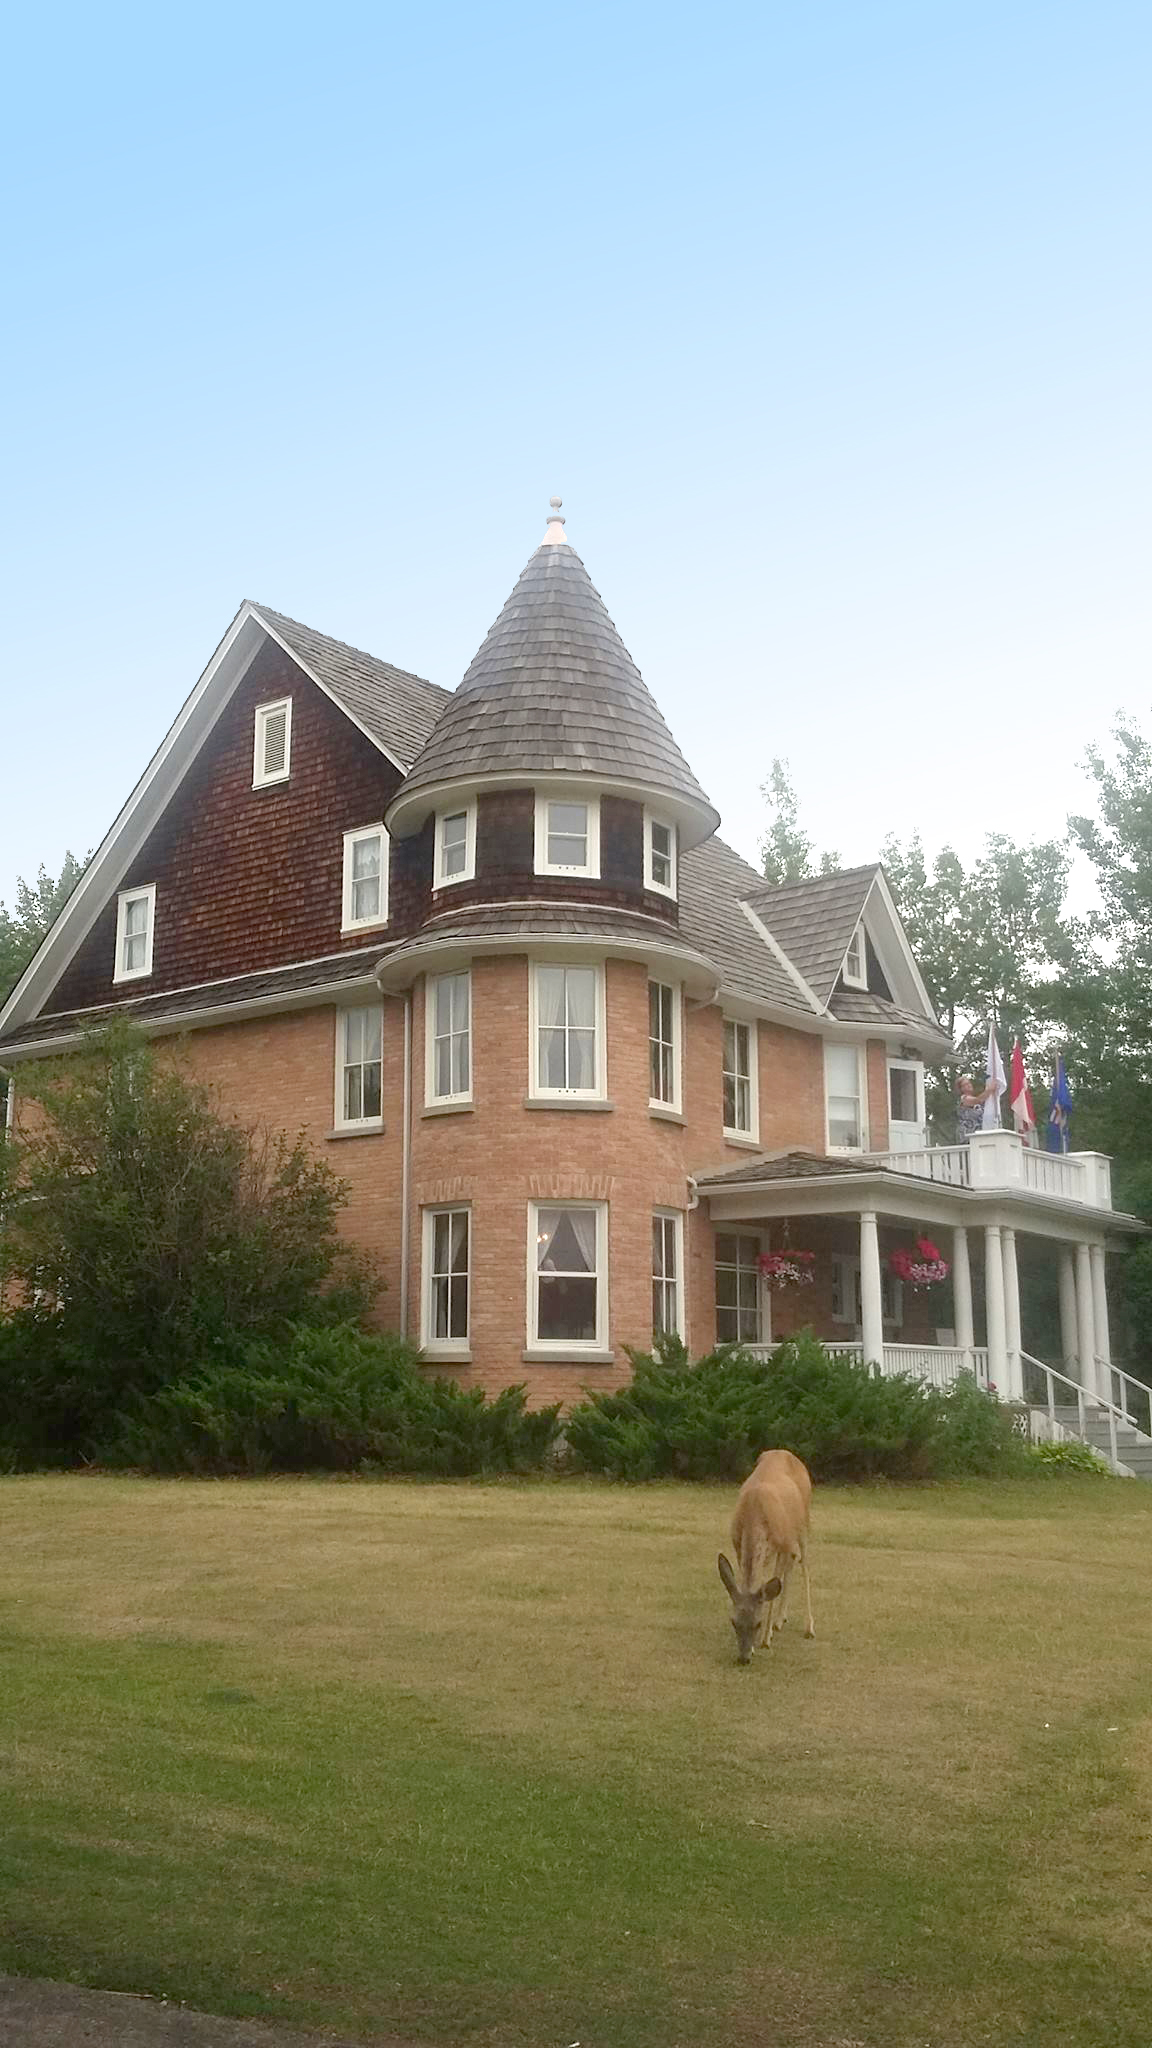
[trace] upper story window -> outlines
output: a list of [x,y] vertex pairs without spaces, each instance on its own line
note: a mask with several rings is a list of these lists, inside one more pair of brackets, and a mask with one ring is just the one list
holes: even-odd
[[723,1120],[725,1132],[731,1135],[755,1139],[758,1133],[758,1098],[756,1068],[756,1028],[755,1023],[725,1019],[723,1027]]
[[474,800],[457,811],[437,813],[435,830],[434,887],[438,888],[474,879],[475,870],[476,805]]
[[649,1007],[650,1105],[678,1110],[680,1102],[680,1062],[679,989],[673,986],[650,981],[648,985]]
[[388,837],[382,823],[344,834],[342,930],[349,931],[386,922],[388,915]]
[[253,786],[258,787],[288,779],[290,769],[292,699],[285,698],[257,707],[255,716]]
[[382,1011],[377,1004],[338,1012],[336,1038],[336,1124],[338,1128],[379,1127],[382,1114]]
[[538,1095],[598,1098],[604,1095],[603,1024],[603,976],[600,967],[537,964],[532,971],[532,1092]]
[[825,1045],[825,1073],[827,1116],[827,1142],[830,1150],[861,1150],[866,1148],[865,1101],[860,1049],[856,1045],[830,1044]]
[[427,1070],[426,1097],[428,1104],[471,1101],[470,1016],[470,972],[465,971],[431,978],[428,983],[427,1014]]
[[554,874],[598,878],[600,873],[599,802],[597,797],[579,801],[542,794],[537,794],[535,812],[535,870],[537,874]]
[[846,985],[861,989],[867,989],[867,969],[865,933],[863,923],[859,923],[856,928],[846,953],[842,969],[842,977]]
[[156,889],[154,884],[120,892],[118,896],[114,982],[149,976],[152,972],[155,901]]
[[645,881],[648,888],[675,898],[677,894],[677,835],[675,825],[668,821],[659,819],[646,810],[644,815]]

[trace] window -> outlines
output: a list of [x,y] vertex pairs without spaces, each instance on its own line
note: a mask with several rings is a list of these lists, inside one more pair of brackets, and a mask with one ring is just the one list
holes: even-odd
[[382,1113],[382,1013],[378,1004],[367,1007],[344,1010],[337,1013],[337,1058],[336,1123],[338,1127],[379,1125]]
[[679,1212],[655,1212],[652,1221],[653,1247],[653,1298],[652,1321],[654,1335],[683,1335],[683,1305],[681,1279],[683,1218]]
[[388,837],[383,826],[379,824],[344,834],[342,930],[347,931],[385,923],[388,916]]
[[430,1351],[465,1350],[468,1344],[470,1329],[470,1210],[465,1208],[424,1211],[424,1288],[422,1346]]
[[530,1285],[529,1334],[532,1345],[604,1349],[607,1326],[607,1204],[599,1203],[575,1206],[531,1205],[530,1210]]
[[428,984],[427,1021],[427,1076],[426,1095],[428,1103],[471,1100],[470,1024],[470,973],[466,971],[432,978]]
[[[832,1259],[831,1314],[833,1321],[858,1327],[862,1326],[862,1297],[860,1261],[858,1257],[838,1255]],[[886,1325],[901,1326],[903,1319],[903,1283],[885,1267],[881,1266],[882,1320]]]
[[152,973],[155,896],[155,884],[120,892],[118,897],[114,981],[118,982],[148,976]]
[[257,707],[255,718],[253,786],[257,787],[287,779],[289,775],[291,738],[291,698]]
[[860,1150],[865,1148],[865,1136],[859,1050],[856,1046],[825,1044],[825,1069],[827,1112],[827,1144],[832,1150]]
[[758,1262],[761,1242],[757,1236],[733,1233],[716,1233],[715,1244],[716,1335],[718,1343],[757,1343],[760,1339],[760,1294]]
[[650,1104],[677,1109],[680,1101],[679,1053],[679,990],[672,986],[649,981]]
[[537,795],[535,825],[535,872],[598,877],[600,872],[599,825],[599,799],[579,801]]
[[476,804],[472,802],[457,811],[437,814],[435,834],[434,887],[438,888],[472,879],[475,873]]
[[677,893],[677,842],[675,825],[658,819],[645,811],[645,872],[646,886],[674,898]]
[[598,1097],[603,1095],[601,1047],[603,993],[602,970],[592,966],[572,967],[539,964],[533,970],[533,1092],[542,1095]]
[[926,1143],[924,1104],[924,1070],[921,1062],[907,1059],[889,1059],[888,1066],[889,1105],[889,1147],[894,1150],[915,1148]]
[[866,941],[862,922],[856,928],[846,953],[842,969],[842,978],[847,985],[863,989],[867,987]]
[[758,1122],[758,1107],[755,1068],[756,1032],[754,1024],[725,1019],[723,1029],[723,1119],[725,1131],[755,1138]]

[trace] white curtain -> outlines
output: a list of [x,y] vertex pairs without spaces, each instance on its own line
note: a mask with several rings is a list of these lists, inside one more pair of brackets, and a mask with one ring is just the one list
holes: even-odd
[[[597,1215],[592,1209],[542,1209],[538,1210],[538,1239],[537,1254],[539,1271],[596,1274]],[[558,1233],[565,1223],[568,1228],[553,1259],[553,1247]],[[576,1245],[574,1251],[570,1250],[566,1242],[569,1232]]]

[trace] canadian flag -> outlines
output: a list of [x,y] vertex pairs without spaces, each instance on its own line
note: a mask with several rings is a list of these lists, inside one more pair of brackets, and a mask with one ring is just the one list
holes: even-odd
[[1035,1131],[1036,1121],[1033,1102],[1025,1069],[1023,1052],[1019,1039],[1014,1042],[1011,1058],[1009,1097],[1016,1132],[1026,1139]]

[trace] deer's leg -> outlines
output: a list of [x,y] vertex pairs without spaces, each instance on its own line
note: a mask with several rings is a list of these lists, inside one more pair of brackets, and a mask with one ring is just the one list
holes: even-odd
[[815,1625],[812,1611],[810,1579],[807,1557],[807,1544],[806,1539],[801,1543],[800,1556],[800,1562],[803,1575],[806,1604],[806,1624],[805,1633],[806,1637],[811,1638],[815,1636]]
[[[766,1603],[764,1618],[761,1626],[760,1647],[770,1647],[774,1625],[773,1618],[781,1595],[777,1595],[775,1599]],[[766,1570],[770,1564],[769,1577],[779,1574],[780,1562],[778,1557],[773,1561],[770,1552],[766,1565]]]

